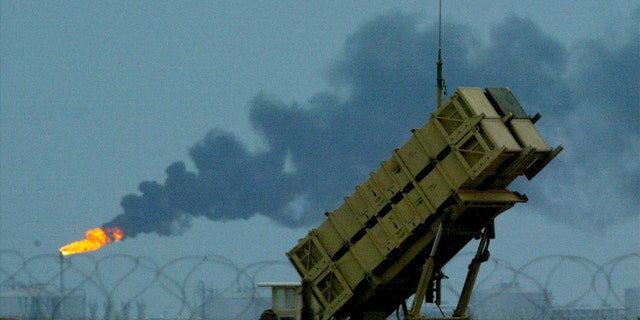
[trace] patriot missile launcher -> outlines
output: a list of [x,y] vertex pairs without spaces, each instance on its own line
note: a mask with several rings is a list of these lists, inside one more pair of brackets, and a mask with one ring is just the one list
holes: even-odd
[[[344,203],[333,211],[326,213],[326,220],[297,243],[286,255],[310,289],[322,310],[320,319],[384,319],[402,306],[408,319],[421,319],[420,310],[424,301],[440,304],[440,280],[444,277],[441,269],[473,239],[479,239],[478,250],[470,265],[457,307],[450,319],[467,319],[466,310],[480,264],[488,259],[488,245],[494,234],[493,221],[498,215],[519,203],[528,201],[526,196],[506,188],[520,175],[530,180],[562,150],[562,145],[551,149],[534,126],[540,115],[528,116],[509,88],[487,88],[461,87],[431,115],[430,119],[423,127],[413,129],[411,138],[401,147],[393,151],[390,157],[345,199]],[[404,303],[415,294],[410,310]]]

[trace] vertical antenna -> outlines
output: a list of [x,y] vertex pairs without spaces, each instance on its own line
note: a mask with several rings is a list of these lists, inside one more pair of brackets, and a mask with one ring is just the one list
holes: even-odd
[[437,108],[441,108],[440,107],[442,103],[442,99],[443,93],[446,94],[446,88],[445,81],[442,75],[442,64],[443,66],[441,55],[441,38],[442,20],[441,15],[442,17],[442,0],[439,0],[439,10],[438,33],[438,49],[437,72]]
[[66,294],[64,286],[64,257],[62,253],[62,252],[59,253],[60,273],[60,298],[58,304],[58,308],[57,313],[61,320],[64,316],[65,316],[63,312],[64,312],[63,303],[64,305],[65,298],[65,294]]

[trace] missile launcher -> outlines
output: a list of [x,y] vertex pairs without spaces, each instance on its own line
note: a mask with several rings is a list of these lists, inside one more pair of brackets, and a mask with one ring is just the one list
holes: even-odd
[[[413,129],[411,138],[401,147],[392,151],[391,156],[344,200],[343,204],[326,215],[327,219],[300,241],[287,255],[302,278],[309,284],[316,299],[323,310],[322,319],[383,319],[397,309],[413,294],[420,300],[431,294],[434,281],[439,283],[440,269],[474,238],[482,240],[475,260],[477,268],[487,254],[488,241],[493,235],[493,220],[501,213],[519,203],[528,201],[525,195],[506,189],[519,175],[531,179],[562,150],[561,146],[551,149],[534,126],[540,115],[529,117],[508,88],[468,88],[460,88],[432,114],[429,121],[422,127]],[[466,301],[462,301],[471,291],[475,277],[471,268],[459,306],[453,319],[465,319]],[[409,315],[418,319],[420,302]]]

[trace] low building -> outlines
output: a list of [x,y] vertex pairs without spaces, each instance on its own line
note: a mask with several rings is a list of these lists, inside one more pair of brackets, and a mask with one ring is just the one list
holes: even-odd
[[256,294],[256,291],[252,289],[241,289],[235,288],[222,291],[218,291],[213,289],[203,289],[199,292],[200,300],[199,305],[195,311],[197,315],[197,319],[214,320],[247,319],[258,319],[262,311],[270,306],[269,300]]
[[77,291],[72,294],[68,294],[63,297],[60,293],[44,285],[23,286],[17,285],[10,288],[4,288],[0,293],[0,317],[22,319],[20,320],[51,319],[80,320],[86,319],[86,297],[84,293]]
[[625,311],[627,315],[627,318],[633,320],[640,319],[640,287],[633,288],[629,288],[625,290],[625,297],[624,295],[625,303]]
[[509,319],[528,320],[549,320],[552,308],[550,300],[550,294],[543,291],[527,291],[517,286],[500,286],[486,290],[475,290],[470,301],[469,314],[473,316],[473,319],[482,320],[505,320]]
[[[265,282],[261,283],[258,283],[258,287],[264,287],[271,288],[272,303],[269,307],[275,314],[278,320],[300,320],[303,318],[302,311],[303,307],[302,290],[302,284],[299,282]],[[313,318],[318,320],[322,312],[317,301],[311,297],[311,304],[309,312],[313,312]]]
[[604,319],[611,320],[627,320],[626,314],[624,309],[616,308],[558,308],[553,310],[552,315],[552,320],[600,320]]

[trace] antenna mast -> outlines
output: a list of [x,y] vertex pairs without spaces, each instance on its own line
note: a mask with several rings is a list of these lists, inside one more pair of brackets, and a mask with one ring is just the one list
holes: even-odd
[[442,103],[442,99],[443,93],[446,94],[446,88],[445,81],[442,74],[442,68],[443,64],[441,56],[441,41],[442,19],[442,0],[439,0],[439,9],[438,32],[438,49],[437,72],[437,108],[441,108],[440,107]]

